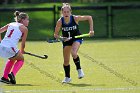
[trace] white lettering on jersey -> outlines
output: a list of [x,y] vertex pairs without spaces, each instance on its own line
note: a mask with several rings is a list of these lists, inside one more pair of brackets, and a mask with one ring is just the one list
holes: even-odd
[[65,31],[69,31],[77,29],[77,28],[76,24],[75,26],[69,27],[62,27],[62,30]]

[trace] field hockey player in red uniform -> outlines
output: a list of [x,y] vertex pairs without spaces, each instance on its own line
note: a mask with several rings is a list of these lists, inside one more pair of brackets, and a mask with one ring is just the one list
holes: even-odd
[[[0,46],[0,56],[4,58],[8,58],[8,60],[4,70],[4,73],[0,81],[1,82],[9,84],[16,84],[16,80],[15,77],[17,73],[20,69],[22,66],[24,62],[24,58],[23,56],[25,45],[26,40],[28,32],[28,28],[27,28],[29,21],[29,17],[26,13],[17,11],[14,13],[15,17],[15,21],[17,22],[12,22],[0,28],[0,33],[2,33],[6,31],[6,33],[4,37],[1,41]],[[20,39],[22,39],[21,42],[20,51],[17,47],[18,43]]]

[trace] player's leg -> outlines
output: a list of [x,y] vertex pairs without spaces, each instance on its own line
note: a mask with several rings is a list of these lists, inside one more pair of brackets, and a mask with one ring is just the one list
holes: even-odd
[[0,81],[8,84],[10,83],[8,78],[8,74],[9,74],[13,66],[15,61],[13,60],[8,60],[4,70],[4,72],[3,76]]
[[15,65],[14,63],[13,70],[10,72],[14,72],[13,73],[16,77],[17,72],[19,71],[22,66],[24,62],[24,58],[22,53],[20,52],[18,52],[17,56],[13,57],[15,58],[10,58],[10,60],[16,60]]
[[12,58],[9,59],[12,60],[16,60],[16,61],[10,74],[8,74],[9,79],[10,77],[10,81],[12,84],[16,84],[16,80],[15,77],[17,73],[20,69],[22,66],[24,62],[24,58],[22,54],[23,53],[18,52],[16,56]]
[[72,44],[72,48],[71,52],[73,59],[74,62],[76,66],[77,72],[78,70],[78,78],[80,79],[84,77],[84,73],[82,69],[81,68],[80,62],[80,58],[77,53],[79,49],[81,44],[81,40],[79,41],[80,40],[76,41]]
[[64,83],[69,83],[71,81],[70,74],[70,66],[69,61],[70,63],[70,58],[71,46],[65,46],[63,49],[63,54],[64,62],[63,66],[65,73],[65,77],[63,81],[61,82]]
[[[11,60],[9,59],[6,64],[5,68],[4,69],[3,77],[1,78],[0,82],[3,82],[9,84],[10,82],[8,78],[8,74],[9,74],[14,64],[15,60]],[[1,50],[0,55],[1,56],[4,58],[8,58],[16,54],[15,53],[15,52],[12,51],[12,49],[4,46],[0,45],[0,52]],[[3,50],[4,49],[6,50]],[[7,51],[8,51],[8,52],[7,53]],[[11,51],[13,52],[10,52]]]

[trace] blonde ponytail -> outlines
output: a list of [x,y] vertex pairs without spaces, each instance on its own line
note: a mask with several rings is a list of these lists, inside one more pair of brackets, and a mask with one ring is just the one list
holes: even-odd
[[17,11],[15,11],[14,16],[16,17],[14,18],[16,22],[21,22],[21,20],[26,18],[26,17],[29,15],[23,12]]

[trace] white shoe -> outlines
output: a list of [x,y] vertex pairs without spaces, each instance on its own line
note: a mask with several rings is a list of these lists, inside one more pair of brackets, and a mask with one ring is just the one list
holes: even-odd
[[69,83],[71,80],[71,78],[67,77],[66,76],[62,82],[63,83]]
[[84,73],[82,69],[78,69],[77,72],[78,70],[78,78],[80,79],[84,77]]

